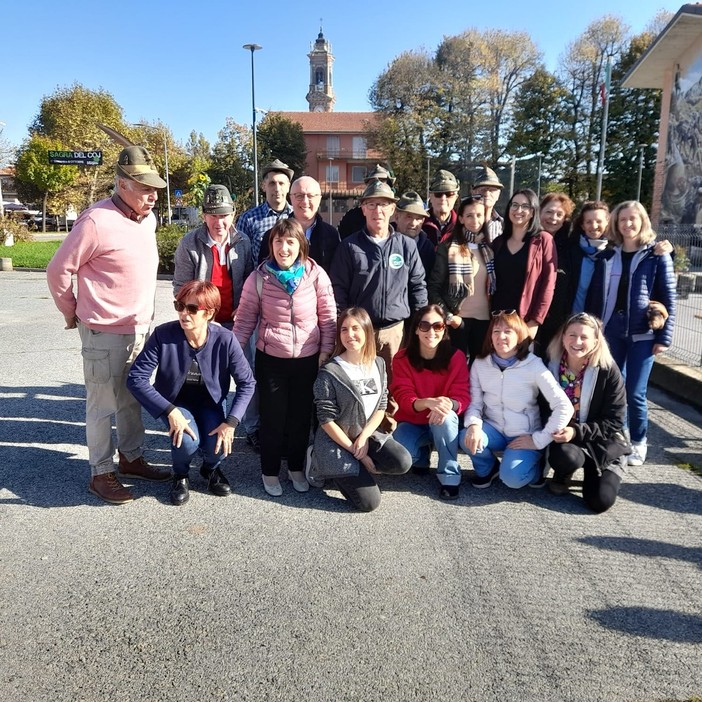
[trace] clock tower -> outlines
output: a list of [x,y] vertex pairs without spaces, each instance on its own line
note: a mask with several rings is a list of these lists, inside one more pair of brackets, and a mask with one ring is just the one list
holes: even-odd
[[308,55],[310,62],[310,81],[309,90],[306,96],[310,112],[332,112],[335,101],[335,97],[333,89],[332,70],[333,57],[330,43],[324,38],[321,26],[320,31],[317,38]]

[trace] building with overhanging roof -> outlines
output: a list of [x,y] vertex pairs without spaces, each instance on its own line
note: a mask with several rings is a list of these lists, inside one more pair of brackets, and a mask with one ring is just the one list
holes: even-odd
[[661,112],[658,149],[651,216],[655,226],[665,223],[678,224],[702,224],[702,3],[683,5],[647,50],[625,76],[621,86],[625,88],[650,88],[662,90]]

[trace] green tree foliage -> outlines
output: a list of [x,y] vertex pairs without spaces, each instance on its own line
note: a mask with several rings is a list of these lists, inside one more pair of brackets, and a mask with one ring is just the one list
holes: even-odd
[[[433,56],[424,51],[405,52],[395,59],[374,83],[369,95],[371,104],[389,123],[376,128],[371,140],[408,182],[422,181],[427,157],[437,168],[448,167],[457,170],[481,160],[495,165],[505,150],[505,130],[511,122],[515,92],[539,65],[540,53],[527,34],[497,30],[479,31],[471,28],[462,34],[444,39]],[[412,164],[405,153],[410,150],[418,155]]]
[[430,154],[430,145],[441,141],[441,99],[439,94],[437,68],[432,57],[425,52],[411,51],[399,55],[378,78],[370,89],[369,98],[371,104],[381,117],[377,124],[369,129],[367,137],[370,147],[381,152],[396,174],[398,191],[412,188],[421,192],[423,165]]
[[568,46],[561,60],[558,75],[567,91],[567,108],[570,115],[568,141],[569,156],[567,161],[564,178],[572,198],[594,196],[602,115],[601,86],[605,81],[605,73],[608,60],[614,61],[621,53],[625,46],[628,29],[621,18],[611,15],[607,15],[590,23],[579,37]]
[[643,153],[641,200],[648,209],[651,205],[658,137],[661,100],[661,91],[649,89],[622,89],[621,84],[623,77],[654,40],[656,35],[645,32],[633,38],[613,69],[603,188],[603,196],[613,205],[624,200],[636,198],[637,194],[640,157]]
[[47,137],[34,136],[20,148],[16,164],[16,178],[20,181],[31,184],[42,196],[42,231],[45,231],[45,220],[47,208],[47,202],[50,194],[59,192],[73,184],[79,173],[77,166],[66,166],[50,164],[48,160],[48,150],[62,150],[66,148],[62,143]]
[[[173,207],[173,190],[178,189],[186,189],[191,172],[190,159],[185,149],[175,140],[169,127],[159,120],[153,123],[143,121],[128,127],[125,135],[134,142],[147,148],[159,173],[165,178],[166,168],[166,150],[168,157],[168,166],[171,204]],[[159,220],[166,219],[167,201],[166,192],[159,195],[158,206]]]
[[236,122],[231,118],[227,118],[225,125],[218,133],[218,139],[212,150],[212,164],[207,174],[213,183],[226,185],[235,201],[238,213],[242,212],[253,204],[252,135],[251,128]]
[[259,163],[264,164],[278,158],[292,168],[296,178],[305,174],[306,152],[304,137],[301,125],[284,117],[280,114],[268,113],[260,125],[257,132],[257,140]]
[[566,107],[568,97],[566,90],[555,75],[540,67],[522,85],[516,93],[506,152],[519,159],[531,155],[542,154],[542,173],[546,178],[559,179],[562,173],[561,168],[567,156],[566,146],[568,113]]
[[121,147],[113,142],[96,124],[105,124],[122,133],[127,132],[122,109],[108,92],[101,89],[94,91],[76,83],[69,87],[58,88],[53,94],[43,98],[37,115],[30,129],[30,134],[47,137],[60,143],[70,150],[103,150],[103,165],[96,167],[82,167],[71,187],[60,193],[64,200],[72,203],[79,210],[107,195],[114,179],[114,164]]

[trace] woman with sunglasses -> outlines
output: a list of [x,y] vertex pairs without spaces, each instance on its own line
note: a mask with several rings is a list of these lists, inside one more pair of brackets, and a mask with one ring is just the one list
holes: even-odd
[[469,356],[471,365],[482,349],[490,318],[490,297],[496,289],[496,282],[493,252],[487,240],[485,230],[485,207],[482,195],[472,195],[462,199],[457,212],[459,222],[450,237],[439,244],[430,278],[427,286],[429,301],[442,307],[446,312],[446,321],[452,345]]
[[358,510],[369,512],[380,506],[381,492],[372,474],[404,474],[411,468],[411,458],[406,449],[386,433],[379,430],[387,405],[388,396],[385,363],[376,353],[374,330],[368,313],[362,308],[351,308],[342,312],[337,321],[336,345],[331,360],[320,368],[314,387],[315,402],[320,426],[316,433],[313,447],[308,452],[307,475],[309,482],[332,478],[343,495]]
[[586,313],[578,313],[568,319],[548,346],[549,368],[573,405],[574,415],[569,425],[554,434],[548,453],[548,462],[555,472],[549,486],[551,493],[559,495],[567,494],[573,473],[580,468],[584,470],[583,497],[586,505],[595,512],[604,512],[614,504],[621,485],[627,455],[632,450],[623,433],[626,419],[626,391],[621,374],[612,357],[599,320]]
[[531,339],[535,338],[538,328],[544,322],[552,301],[556,279],[557,257],[553,237],[541,227],[538,198],[531,189],[523,189],[515,192],[508,202],[503,234],[493,241],[496,289],[492,299],[492,310],[515,309],[527,325]]
[[459,495],[461,473],[457,458],[459,422],[458,418],[470,402],[468,373],[465,354],[453,348],[446,330],[446,319],[442,308],[437,305],[429,305],[417,311],[411,322],[405,347],[398,352],[393,361],[393,375],[390,390],[399,407],[395,415],[398,425],[392,436],[410,452],[415,472],[425,473],[429,470],[431,445],[438,451],[437,477],[440,483],[440,499],[456,499]]
[[[573,405],[540,359],[529,351],[531,340],[527,325],[514,309],[493,312],[483,352],[471,368],[471,403],[464,417],[465,428],[461,433],[461,444],[471,456],[476,476],[471,483],[475,488],[488,488],[498,476],[506,486],[517,489],[529,484],[542,488],[542,451],[551,443],[554,434],[565,428],[573,414]],[[543,426],[537,399],[541,392],[551,410],[547,422]],[[501,463],[495,455],[503,451]]]
[[287,455],[288,475],[296,492],[307,492],[310,487],[303,473],[310,432],[313,407],[313,387],[319,366],[326,360],[333,349],[336,324],[336,307],[330,279],[324,269],[309,258],[309,242],[299,222],[294,219],[281,219],[270,230],[268,259],[254,270],[245,283],[233,331],[243,348],[257,328],[255,367],[260,407],[261,470],[264,490],[272,497],[281,496],[283,491],[279,478],[282,456]]
[[[127,388],[153,417],[161,419],[168,428],[171,444],[173,472],[170,500],[175,505],[182,505],[189,500],[189,471],[191,462],[199,451],[204,456],[200,474],[208,483],[208,490],[219,497],[230,494],[230,486],[220,467],[221,461],[231,453],[235,430],[254,392],[255,384],[252,373],[239,344],[231,332],[213,321],[221,303],[219,291],[213,283],[201,281],[190,281],[181,286],[174,303],[179,320],[157,326],[134,363],[127,378]],[[236,393],[230,409],[226,412],[226,402],[232,378],[236,385]],[[153,385],[150,380],[154,369],[156,373]]]

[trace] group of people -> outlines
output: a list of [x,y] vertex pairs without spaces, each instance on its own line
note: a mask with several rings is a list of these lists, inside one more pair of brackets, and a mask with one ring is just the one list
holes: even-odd
[[[153,207],[164,184],[146,150],[137,146],[124,148],[117,163],[114,195],[83,212],[47,269],[50,290],[69,328],[80,328],[87,396],[86,425],[91,471],[90,491],[109,503],[123,504],[134,498],[118,477],[171,481],[170,502],[182,506],[189,498],[191,463],[201,455],[201,473],[213,495],[224,496],[232,491],[220,464],[230,453],[239,423],[250,446],[260,454],[263,489],[274,498],[284,491],[279,478],[283,459],[294,490],[301,493],[332,480],[353,507],[368,512],[381,503],[375,474],[427,473],[436,448],[440,499],[457,499],[461,482],[459,449],[471,455],[474,488],[487,488],[498,478],[509,487],[541,486],[552,467],[551,492],[566,494],[575,470],[584,469],[583,498],[599,513],[614,504],[625,465],[641,465],[646,459],[647,410],[646,387],[654,356],[671,344],[675,301],[670,245],[657,244],[645,209],[636,201],[622,203],[610,214],[604,202],[586,202],[573,222],[574,203],[563,193],[549,193],[541,202],[529,188],[512,193],[504,220],[494,208],[503,187],[493,170],[482,168],[467,197],[458,202],[459,182],[451,172],[440,169],[431,182],[428,210],[416,192],[395,195],[392,173],[379,165],[369,173],[359,206],[345,215],[338,231],[320,217],[321,187],[311,176],[296,178],[289,166],[276,159],[261,170],[265,202],[236,218],[234,202],[226,186],[211,184],[203,196],[203,224],[183,237],[175,254],[174,305],[178,320],[158,326],[150,336],[157,263]],[[172,446],[172,472],[150,466],[143,458],[141,406],[167,426]],[[115,415],[120,461],[115,472],[111,426]],[[228,406],[231,380],[237,389]]]

